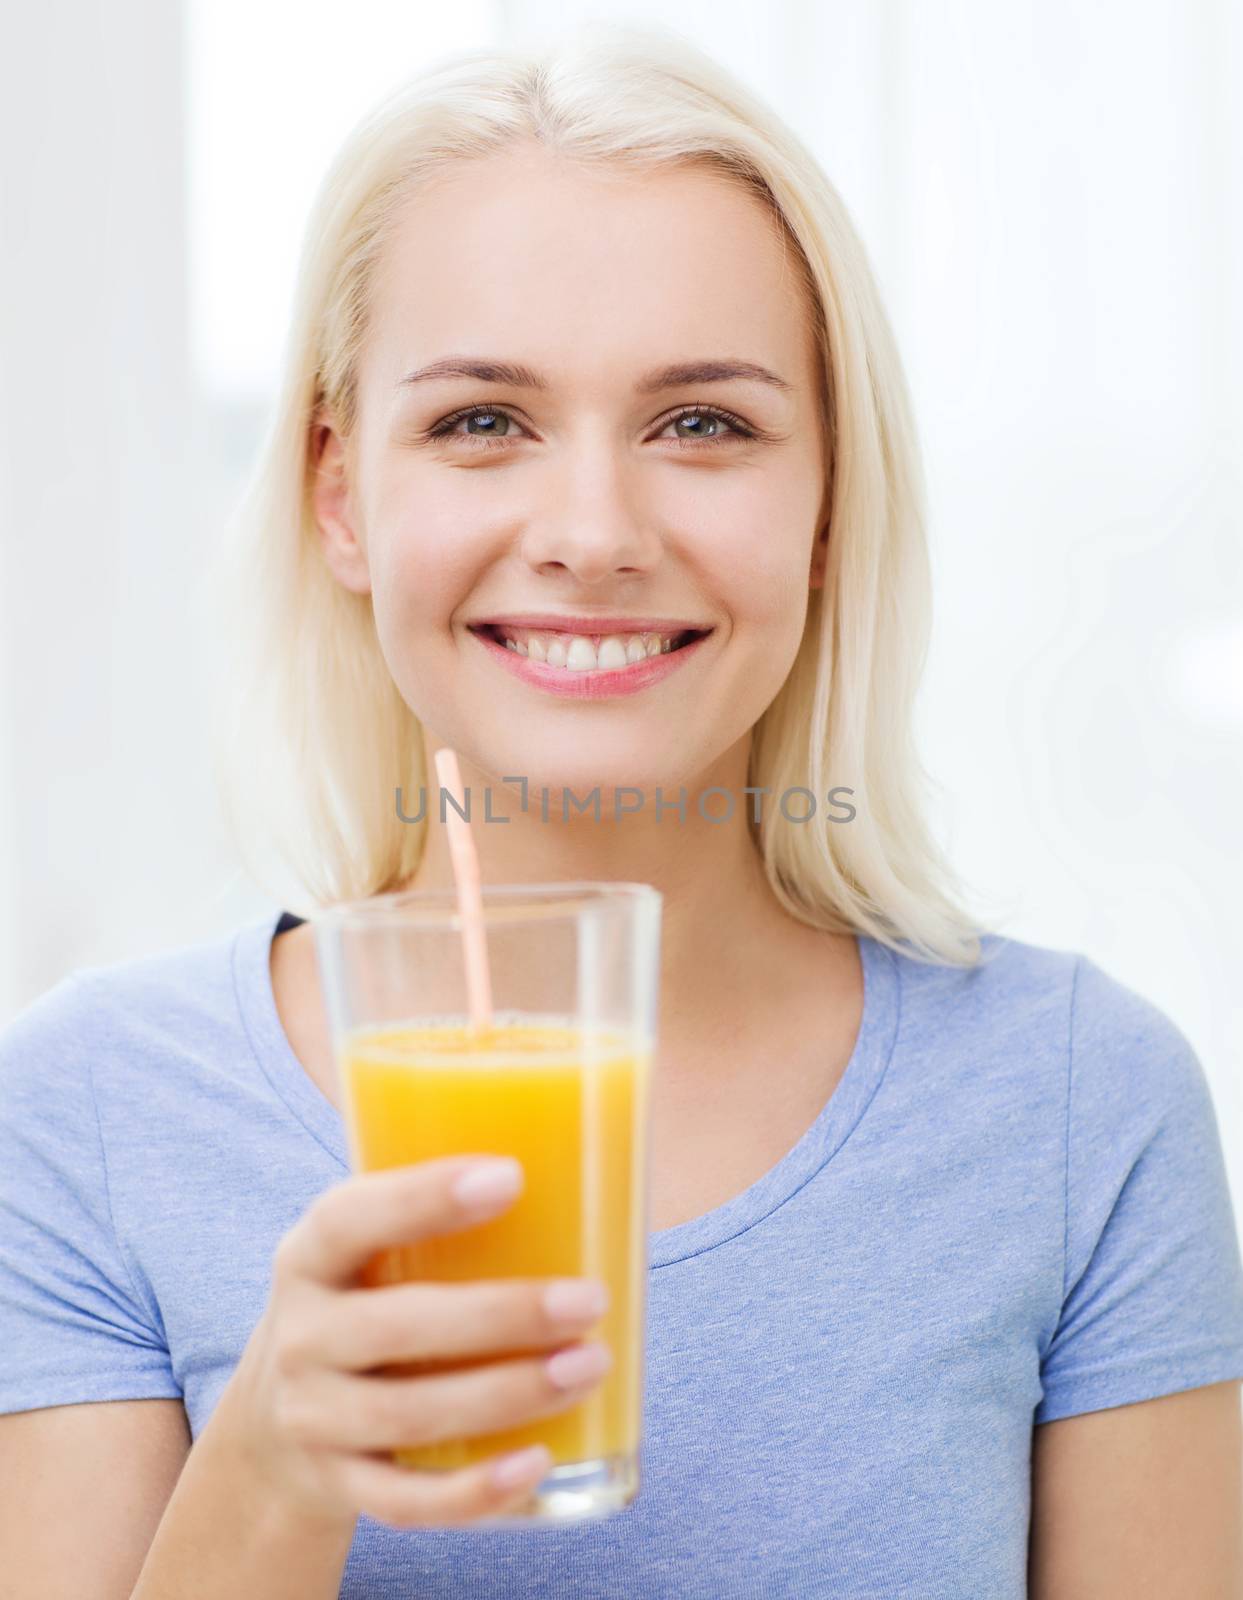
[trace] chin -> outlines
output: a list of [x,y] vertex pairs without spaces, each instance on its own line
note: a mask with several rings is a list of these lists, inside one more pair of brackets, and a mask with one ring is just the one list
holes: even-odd
[[[564,806],[567,820],[573,821],[580,813],[584,818],[595,815],[593,791],[598,790],[601,817],[610,815],[614,802],[614,790],[636,789],[653,798],[657,785],[672,801],[680,785],[691,786],[683,764],[658,768],[649,755],[627,759],[619,756],[614,744],[595,757],[581,746],[572,753],[540,750],[529,744],[519,754],[487,766],[496,776],[489,780],[493,787],[501,787],[501,777],[527,780],[528,811],[538,815],[543,789],[548,789],[548,818],[561,820]],[[634,803],[635,795],[622,795],[622,802]],[[503,787],[517,792],[519,785],[512,781]],[[563,791],[570,797],[563,802]],[[494,800],[493,811],[500,809]]]

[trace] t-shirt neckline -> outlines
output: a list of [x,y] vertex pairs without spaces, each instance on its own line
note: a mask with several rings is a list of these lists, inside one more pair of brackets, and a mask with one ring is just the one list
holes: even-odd
[[[895,1046],[900,1018],[901,974],[895,955],[882,943],[860,933],[857,937],[864,979],[864,1002],[859,1030],[849,1061],[835,1089],[812,1124],[778,1163],[731,1200],[699,1217],[649,1234],[649,1263],[662,1267],[717,1247],[760,1222],[797,1193],[838,1152],[860,1120],[879,1087]],[[235,937],[232,956],[234,986],[243,1024],[259,1065],[276,1094],[344,1172],[350,1172],[345,1129],[340,1114],[313,1081],[294,1052],[280,1020],[271,983],[270,946],[285,913],[281,911],[245,925]]]

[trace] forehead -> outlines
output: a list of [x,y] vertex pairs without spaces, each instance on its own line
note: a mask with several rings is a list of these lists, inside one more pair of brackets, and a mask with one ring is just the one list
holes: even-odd
[[367,363],[390,386],[408,369],[447,350],[512,355],[571,379],[594,368],[614,374],[622,367],[647,368],[669,358],[742,355],[774,368],[798,383],[811,381],[814,360],[807,308],[792,249],[759,197],[723,174],[698,168],[618,170],[586,167],[534,147],[459,164],[403,203],[374,278]]

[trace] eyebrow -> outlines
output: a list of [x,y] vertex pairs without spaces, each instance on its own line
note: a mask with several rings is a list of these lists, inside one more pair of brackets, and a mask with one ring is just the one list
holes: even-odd
[[[654,369],[639,378],[635,392],[644,395],[656,394],[666,389],[705,383],[739,380],[763,383],[788,392],[794,387],[777,373],[755,362],[735,359],[717,359],[677,363]],[[544,391],[552,387],[547,378],[526,366],[498,360],[450,356],[439,359],[406,375],[396,386],[397,390],[422,382],[464,377],[479,381]]]

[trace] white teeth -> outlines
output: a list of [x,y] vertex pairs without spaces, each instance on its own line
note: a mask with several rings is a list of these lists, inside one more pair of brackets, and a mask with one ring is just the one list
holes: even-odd
[[498,629],[505,648],[536,661],[572,671],[618,670],[656,655],[669,653],[673,646],[673,636],[645,632],[602,636],[583,636],[515,627]]
[[596,652],[598,666],[602,669],[618,669],[627,665],[628,660],[626,644],[619,636],[607,636],[600,642]]
[[574,671],[594,670],[598,665],[596,647],[587,639],[580,636],[573,636],[570,641],[565,664],[568,669]]

